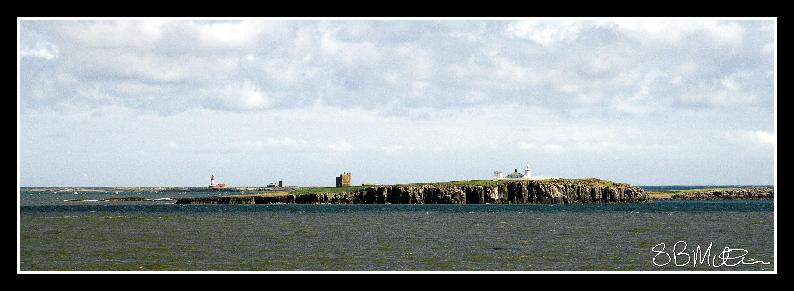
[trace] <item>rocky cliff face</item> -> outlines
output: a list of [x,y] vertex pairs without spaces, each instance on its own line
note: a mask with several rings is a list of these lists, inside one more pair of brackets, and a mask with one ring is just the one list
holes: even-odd
[[282,203],[313,204],[487,204],[528,204],[532,203],[545,204],[576,203],[618,203],[643,202],[648,200],[643,189],[626,184],[612,183],[605,185],[578,180],[555,181],[532,181],[524,180],[484,185],[461,185],[447,184],[403,185],[368,187],[357,191],[344,193],[294,194],[267,197],[259,196],[191,198],[180,198],[176,204],[263,204]]
[[670,199],[693,200],[731,200],[754,199],[774,199],[774,188],[762,187],[760,188],[742,188],[720,189],[697,191],[677,193],[672,195]]

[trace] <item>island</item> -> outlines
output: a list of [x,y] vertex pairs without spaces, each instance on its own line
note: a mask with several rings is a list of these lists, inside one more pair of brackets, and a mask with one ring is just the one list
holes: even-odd
[[139,195],[145,193],[204,193],[215,192],[216,195],[187,197],[161,196],[157,198],[136,196],[126,197],[99,197],[64,199],[63,202],[151,202],[185,204],[574,204],[597,203],[642,203],[660,200],[747,200],[774,199],[774,188],[767,186],[705,186],[697,188],[690,186],[634,186],[595,178],[581,179],[497,179],[387,185],[369,184],[358,186],[326,187],[302,187],[296,186],[274,187],[230,187],[222,189],[210,189],[199,187],[97,187],[90,188],[64,187],[24,188],[25,192],[78,193],[127,193]]
[[649,199],[658,200],[745,200],[770,199],[774,199],[774,189],[769,187],[735,187],[731,188],[709,188],[699,189],[677,190],[647,192]]
[[598,179],[572,179],[522,180],[512,179],[510,180],[475,180],[427,183],[341,187],[323,187],[301,188],[290,191],[209,197],[181,198],[177,199],[176,204],[556,204],[579,203],[633,203],[649,201],[644,189],[627,184]]

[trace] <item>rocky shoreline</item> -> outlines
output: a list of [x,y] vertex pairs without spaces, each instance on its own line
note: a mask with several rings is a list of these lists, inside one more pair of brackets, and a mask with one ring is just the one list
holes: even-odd
[[157,198],[151,199],[153,198],[133,197],[111,197],[113,198],[99,199],[67,199],[62,201],[67,202],[132,202],[155,201],[174,201],[178,199],[165,197],[161,198]]
[[647,191],[640,187],[596,179],[554,179],[556,180],[468,181],[399,185],[391,185],[342,188],[312,188],[288,192],[271,192],[252,194],[183,198],[160,198],[126,197],[65,199],[64,202],[161,202],[180,204],[578,204],[601,203],[638,203],[662,200],[757,200],[774,198],[774,189],[770,187],[718,188],[665,191],[661,192]]
[[527,180],[477,184],[458,184],[446,183],[415,185],[371,186],[349,192],[331,193],[310,193],[269,196],[260,195],[187,198],[179,198],[175,204],[557,204],[580,203],[632,203],[649,201],[643,189],[626,184],[591,179],[587,180],[560,180],[542,181]]
[[684,191],[670,195],[670,199],[677,200],[742,200],[765,199],[774,199],[774,189],[766,187],[759,187],[757,188],[741,188],[719,189],[707,189],[695,191]]

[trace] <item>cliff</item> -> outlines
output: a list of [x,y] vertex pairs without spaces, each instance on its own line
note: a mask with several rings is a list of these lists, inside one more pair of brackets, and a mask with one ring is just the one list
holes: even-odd
[[576,203],[618,203],[643,202],[648,200],[643,189],[626,184],[594,179],[573,180],[569,179],[535,181],[530,180],[474,181],[361,187],[348,192],[326,193],[306,193],[294,192],[283,195],[262,195],[191,198],[180,198],[176,204],[271,204],[275,203],[318,204],[487,204],[528,204],[532,203],[545,204]]
[[711,189],[707,189],[679,192],[671,195],[670,199],[693,200],[734,200],[757,199],[774,199],[774,189],[766,187],[758,187],[756,188],[733,188]]

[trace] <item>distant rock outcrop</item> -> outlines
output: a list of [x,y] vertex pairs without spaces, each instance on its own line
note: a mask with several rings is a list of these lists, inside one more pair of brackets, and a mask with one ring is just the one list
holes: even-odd
[[436,183],[409,185],[372,186],[349,192],[335,193],[322,193],[290,194],[274,196],[235,196],[192,198],[181,198],[176,201],[177,204],[276,204],[280,203],[313,204],[551,204],[574,203],[626,203],[647,201],[648,198],[643,189],[625,184],[593,179],[576,180],[559,179],[537,181],[531,180],[501,181]]
[[735,200],[758,199],[774,199],[774,189],[767,187],[756,187],[754,188],[737,188],[715,189],[708,189],[693,191],[687,191],[681,192],[671,195],[671,199],[688,200]]

